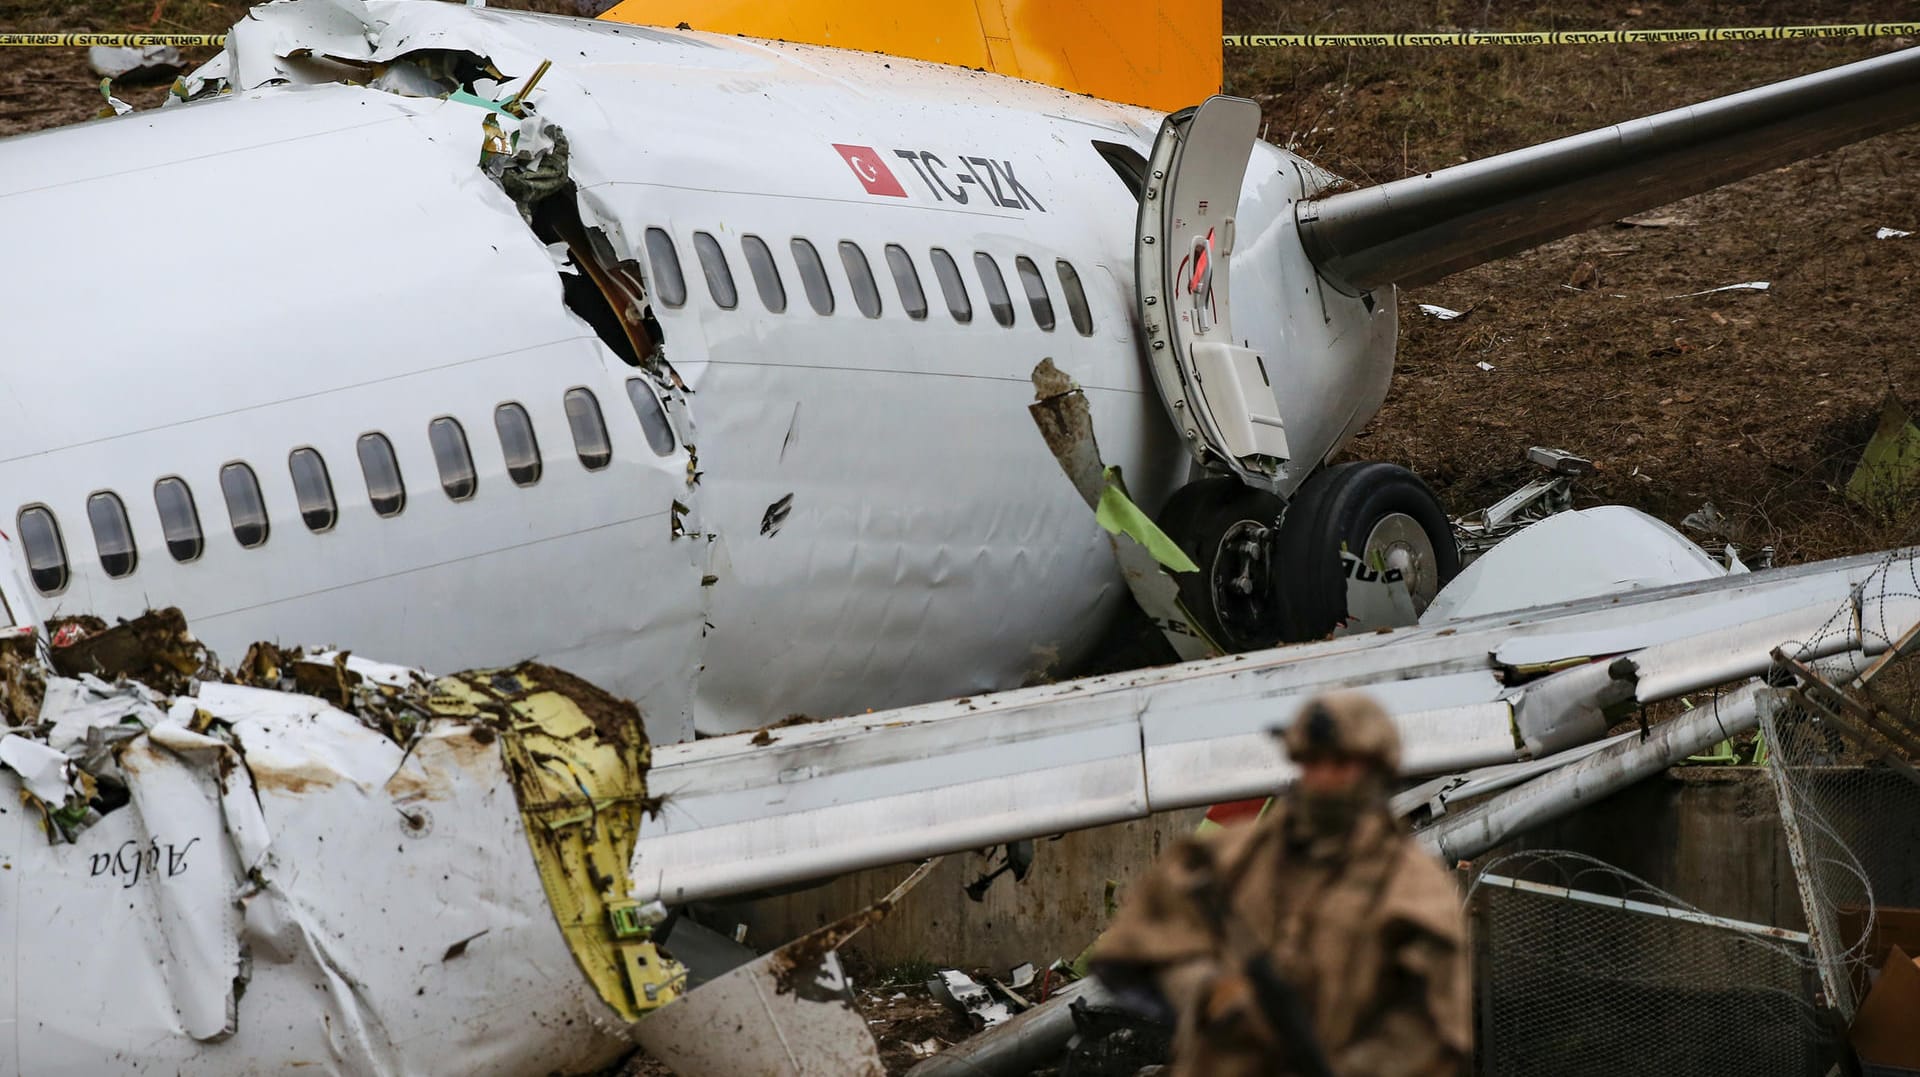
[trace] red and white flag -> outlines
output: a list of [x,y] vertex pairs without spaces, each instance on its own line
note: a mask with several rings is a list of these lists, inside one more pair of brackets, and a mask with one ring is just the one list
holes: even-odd
[[881,158],[879,152],[870,147],[853,145],[833,144],[869,194],[897,197],[906,197],[905,190]]

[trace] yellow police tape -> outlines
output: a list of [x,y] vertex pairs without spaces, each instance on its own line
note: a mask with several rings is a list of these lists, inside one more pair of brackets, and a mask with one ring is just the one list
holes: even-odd
[[[1729,42],[1906,37],[1920,37],[1920,22],[1759,27],[1505,32],[1223,35],[1226,47],[1312,48],[1636,44],[1692,42]],[[0,33],[0,47],[140,47],[169,45],[177,47],[223,47],[225,34],[123,33]]]
[[55,47],[89,47],[93,46],[124,47],[170,46],[181,47],[219,47],[225,44],[226,34],[127,33],[0,33],[0,47],[50,46]]
[[1617,30],[1576,30],[1519,32],[1227,35],[1222,39],[1227,47],[1394,47],[1634,44],[1689,42],[1729,42],[1901,37],[1920,36],[1920,22],[1828,25],[1720,28]]

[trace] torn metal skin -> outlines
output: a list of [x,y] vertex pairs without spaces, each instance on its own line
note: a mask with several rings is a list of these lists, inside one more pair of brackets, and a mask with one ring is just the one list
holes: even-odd
[[563,672],[531,662],[510,669],[474,671],[436,681],[431,705],[434,715],[487,722],[497,729],[504,759],[520,804],[526,835],[549,901],[580,967],[607,1004],[630,1021],[673,1001],[685,990],[686,970],[654,945],[638,904],[629,897],[628,867],[643,818],[655,809],[645,790],[651,751],[637,709]]
[[875,1042],[864,1017],[854,1008],[850,985],[838,959],[838,950],[865,928],[881,921],[940,861],[936,858],[926,861],[883,898],[868,907],[818,929],[711,982],[683,1002],[651,1017],[636,1028],[639,1040],[652,1056],[668,1063],[680,1077],[732,1077],[737,1074],[797,1075],[818,1074],[878,1077],[884,1073]]
[[[629,1049],[631,1019],[676,994],[683,973],[651,944],[646,912],[627,899],[626,862],[646,801],[647,740],[636,709],[559,671],[531,664],[440,679],[330,651],[310,654],[261,645],[225,680],[195,680],[171,700],[130,679],[48,677],[37,723],[0,740],[0,797],[81,809],[85,825],[64,830],[19,811],[0,816],[0,905],[15,911],[0,924],[0,1072],[247,1074],[311,1066],[315,1072],[394,1075],[597,1071]],[[311,684],[349,708],[299,691]],[[194,643],[181,624],[164,638]]]
[[[1109,525],[1109,507],[1115,503],[1132,506],[1118,469],[1103,465],[1085,394],[1047,358],[1032,371],[1037,400],[1028,408],[1051,452],[1090,508],[1097,510],[1126,583],[1138,603],[1184,661],[1224,654],[1183,606],[1177,583],[1151,549],[1127,529]],[[1132,515],[1145,520],[1136,510]]]
[[162,692],[182,692],[196,674],[209,664],[207,649],[189,634],[185,618],[177,607],[151,611],[115,626],[68,632],[64,641],[58,632],[50,654],[54,671],[68,678],[90,673],[110,680],[123,677],[139,680]]
[[9,726],[27,725],[37,721],[45,692],[45,672],[38,660],[38,638],[31,626],[21,626],[0,632],[0,720]]

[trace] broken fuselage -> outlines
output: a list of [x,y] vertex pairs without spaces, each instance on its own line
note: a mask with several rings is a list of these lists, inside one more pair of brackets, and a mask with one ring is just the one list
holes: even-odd
[[[329,641],[434,669],[541,657],[638,701],[657,741],[749,728],[794,714],[834,715],[1010,687],[1084,655],[1124,596],[1107,542],[1031,426],[1029,373],[1047,357],[1090,393],[1101,444],[1148,507],[1186,479],[1189,468],[1140,357],[1132,256],[1137,202],[1121,173],[1148,153],[1160,116],[1017,80],[879,55],[433,4],[368,4],[364,34],[255,10],[218,62],[231,93],[0,143],[0,290],[10,297],[0,461],[13,542],[7,595],[18,620],[178,605],[215,649],[233,655],[253,640]],[[1387,389],[1395,334],[1390,290],[1366,302],[1323,288],[1294,236],[1292,202],[1328,178],[1285,151],[1260,143],[1242,189],[1235,257],[1236,331],[1267,357],[1292,450],[1287,490],[1371,416]],[[503,101],[552,61],[527,103],[540,120],[565,132],[580,232],[603,264],[646,289],[600,306],[582,261],[533,227],[480,163],[489,107],[346,83],[428,52],[485,58],[504,76],[481,93]],[[626,349],[609,313],[659,350]]]

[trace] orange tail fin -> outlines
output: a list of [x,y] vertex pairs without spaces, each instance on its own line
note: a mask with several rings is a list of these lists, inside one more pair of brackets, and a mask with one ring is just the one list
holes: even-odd
[[1219,91],[1222,69],[1220,0],[966,0],[956,3],[874,3],[870,0],[718,0],[624,0],[600,17],[635,24],[673,26],[687,20],[694,29],[866,51],[993,71],[1107,99],[1169,111],[1194,104]]

